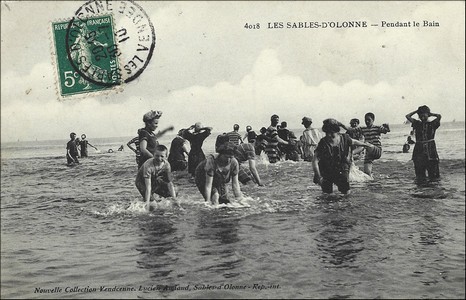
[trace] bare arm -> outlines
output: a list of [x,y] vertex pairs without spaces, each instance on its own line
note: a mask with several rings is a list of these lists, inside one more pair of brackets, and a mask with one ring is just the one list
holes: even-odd
[[[211,195],[212,189],[213,177],[209,176],[210,175],[206,174],[205,193],[205,201],[207,202],[211,202]],[[213,204],[215,204],[214,202]]]
[[99,150],[97,148],[88,142],[88,145],[92,147],[96,150]]
[[188,149],[186,145],[186,143],[184,143],[182,147],[183,152],[187,154],[188,156],[189,154],[189,153]]
[[144,202],[146,203],[146,207],[148,211],[149,210],[151,194],[151,178],[144,178],[146,190],[145,188]]
[[130,143],[127,143],[127,145],[133,152],[137,152],[137,150],[136,149],[132,147]]
[[440,114],[430,113],[429,116],[433,116],[437,118],[439,122],[441,119],[441,115]]
[[315,182],[315,183],[320,185],[322,182],[322,178],[320,172],[319,165],[318,167],[319,158],[318,160],[317,155],[315,155],[313,159],[312,164],[314,172],[314,178],[317,178],[318,182],[313,181]]
[[166,132],[171,131],[175,128],[172,126],[166,128],[165,129],[160,131],[155,135],[157,137],[155,138],[159,138],[165,134]]
[[238,199],[242,197],[242,192],[241,194],[240,187],[238,178],[238,174],[236,174],[232,179],[232,186],[233,192],[235,196],[236,199]]
[[418,112],[416,111],[418,110],[414,111],[410,113],[409,112],[406,116],[407,120],[411,122],[411,123],[415,123],[413,122],[416,120],[411,117]]
[[147,148],[147,142],[146,140],[142,140],[140,143],[140,151],[142,155],[150,158],[153,158],[153,154],[148,151]]
[[255,161],[254,159],[250,159],[248,160],[249,164],[249,168],[255,179],[255,180],[259,186],[263,186],[263,185],[260,178],[259,174],[257,170]]
[[358,140],[354,139],[350,139],[352,140],[352,144],[356,146],[360,146],[368,148],[373,147],[375,146],[369,143],[362,142]]
[[277,136],[276,137],[277,141],[282,144],[288,145],[289,143],[286,141]]

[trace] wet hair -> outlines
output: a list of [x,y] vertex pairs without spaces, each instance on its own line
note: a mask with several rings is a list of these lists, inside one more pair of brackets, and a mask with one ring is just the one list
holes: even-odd
[[330,118],[329,119],[325,119],[323,122],[322,131],[326,133],[336,133],[340,131],[340,128],[339,123],[337,120]]
[[425,114],[425,113],[429,114],[430,112],[430,108],[428,106],[424,105],[422,106],[420,106],[417,111],[418,114]]
[[279,116],[275,114],[271,116],[271,120],[275,119],[279,119]]
[[239,129],[239,125],[238,124],[234,124],[233,128],[234,130],[238,130]]
[[360,124],[360,123],[359,119],[355,118],[354,118],[350,120],[350,124],[353,123],[355,123]]
[[371,112],[369,112],[365,114],[365,118],[369,117],[373,119],[371,120],[375,120],[375,115]]
[[159,145],[156,146],[155,150],[158,151],[162,152],[165,151],[165,152],[168,151],[167,147],[164,145],[159,144]]
[[264,133],[268,130],[264,127],[262,127],[260,130],[261,133]]
[[282,121],[281,124],[281,128],[286,128],[287,126],[287,122],[286,121]]
[[70,138],[73,138],[71,137],[76,136],[76,133],[72,132],[71,134],[70,132]]
[[249,124],[247,127],[246,125],[246,131],[248,131],[252,130],[252,128]]
[[215,147],[216,151],[218,150],[220,146],[228,142],[229,142],[229,134],[228,136],[225,132],[224,134],[218,135],[216,139]]
[[230,142],[227,142],[222,144],[217,147],[216,152],[220,154],[230,155],[234,155],[235,149],[236,147],[234,143]]

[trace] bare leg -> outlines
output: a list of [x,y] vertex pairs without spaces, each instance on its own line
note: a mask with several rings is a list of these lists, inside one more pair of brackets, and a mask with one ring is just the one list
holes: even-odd
[[211,198],[211,201],[213,205],[217,205],[219,204],[218,199],[219,201],[219,193],[216,191],[215,191]]
[[373,164],[371,163],[364,163],[364,173],[365,173],[370,176],[372,177],[372,168]]

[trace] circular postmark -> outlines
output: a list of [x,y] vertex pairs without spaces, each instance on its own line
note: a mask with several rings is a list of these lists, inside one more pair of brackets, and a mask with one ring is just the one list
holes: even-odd
[[91,0],[80,6],[68,24],[65,40],[66,50],[68,59],[77,73],[90,82],[104,86],[113,86],[130,82],[142,74],[150,61],[155,47],[155,31],[152,23],[148,16],[141,6],[131,0],[111,1]]

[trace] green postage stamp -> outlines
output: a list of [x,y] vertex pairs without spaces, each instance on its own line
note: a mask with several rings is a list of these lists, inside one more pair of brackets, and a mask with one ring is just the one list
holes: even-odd
[[122,83],[119,64],[119,51],[115,42],[114,21],[111,14],[87,18],[85,21],[76,20],[55,22],[52,23],[53,53],[56,66],[58,91],[60,97],[63,99],[69,98],[75,95],[83,95],[96,92],[101,92],[106,91],[120,85]]

